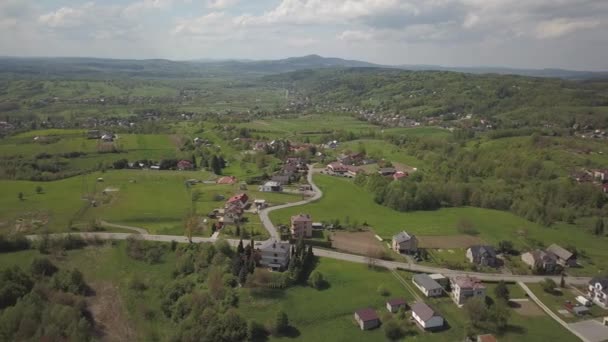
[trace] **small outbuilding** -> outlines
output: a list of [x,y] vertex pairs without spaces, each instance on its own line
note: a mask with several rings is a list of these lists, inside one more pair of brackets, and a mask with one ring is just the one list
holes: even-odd
[[419,325],[424,329],[435,329],[440,328],[444,325],[444,321],[443,317],[437,314],[433,309],[423,302],[420,302],[412,305],[412,317],[416,322]]
[[358,324],[361,330],[369,330],[378,327],[380,324],[380,320],[377,314],[373,309],[369,308],[366,308],[358,310],[354,313],[354,317]]
[[407,304],[405,300],[401,298],[395,298],[388,300],[386,303],[386,307],[389,312],[394,313],[398,312],[401,308],[407,309]]

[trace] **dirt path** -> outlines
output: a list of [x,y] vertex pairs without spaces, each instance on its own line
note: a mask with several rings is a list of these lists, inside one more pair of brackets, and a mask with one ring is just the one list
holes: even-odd
[[95,295],[87,299],[89,309],[95,322],[95,332],[101,341],[132,341],[136,340],[136,334],[134,330],[130,325],[125,313],[125,308],[118,292],[118,288],[110,282],[99,282],[91,284],[91,286],[95,292]]
[[107,227],[116,228],[134,231],[140,234],[148,234],[148,232],[146,229],[139,227],[129,226],[117,224],[110,223],[106,221],[101,220],[100,223],[103,226]]

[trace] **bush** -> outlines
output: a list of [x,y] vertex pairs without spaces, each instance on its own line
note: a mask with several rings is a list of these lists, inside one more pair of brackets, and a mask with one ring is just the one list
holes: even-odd
[[84,280],[82,273],[78,269],[74,269],[70,271],[64,270],[59,271],[53,276],[52,281],[53,286],[55,289],[70,293],[83,295],[86,294],[88,287]]
[[317,271],[313,271],[310,275],[308,280],[308,284],[312,287],[319,290],[320,289],[324,287],[325,283],[324,277],[323,276],[321,272]]
[[544,291],[548,293],[554,293],[557,286],[557,285],[553,279],[549,278],[544,279],[540,284]]
[[378,294],[380,294],[382,296],[386,297],[390,295],[390,291],[383,285],[379,285],[377,289]]
[[247,323],[247,340],[250,341],[256,341],[261,340],[265,338],[267,334],[267,332],[263,325],[253,320],[249,320]]
[[401,339],[403,337],[404,333],[401,327],[397,321],[393,320],[389,320],[389,321],[383,324],[383,327],[384,333],[387,339],[393,341]]
[[32,261],[30,268],[31,275],[38,276],[51,276],[58,271],[57,267],[47,258],[37,258]]
[[286,313],[282,311],[278,311],[274,320],[271,325],[272,327],[272,332],[276,335],[278,335],[286,332],[289,327],[289,322],[288,317]]

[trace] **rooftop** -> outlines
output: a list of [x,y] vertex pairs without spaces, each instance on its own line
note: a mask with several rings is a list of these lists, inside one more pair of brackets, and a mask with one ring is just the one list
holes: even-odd
[[415,283],[429,291],[432,290],[438,289],[442,289],[442,286],[433,279],[427,274],[417,274],[412,277],[412,278]]
[[404,299],[400,298],[394,298],[389,300],[386,302],[392,306],[395,306],[406,305],[406,301]]
[[393,240],[394,240],[398,243],[408,241],[413,237],[404,231],[401,232],[393,236]]
[[433,309],[423,302],[418,302],[411,306],[412,312],[414,312],[421,320],[426,321],[430,319],[435,316],[436,316],[436,314]]
[[299,215],[292,216],[291,219],[292,222],[305,222],[312,221],[312,220],[309,214],[297,214]]
[[467,276],[457,276],[453,278],[452,277],[452,282],[457,285],[461,288],[480,289],[485,289],[485,287],[478,278]]
[[374,310],[370,308],[362,308],[364,309],[360,309],[355,312],[359,318],[363,321],[367,321],[378,320],[379,318],[375,311],[376,310]]

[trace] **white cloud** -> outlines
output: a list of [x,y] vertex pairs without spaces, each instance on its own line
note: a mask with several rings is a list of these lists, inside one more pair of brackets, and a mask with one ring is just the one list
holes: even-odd
[[347,30],[342,32],[336,37],[340,40],[350,42],[364,42],[372,40],[374,38],[374,34],[373,33],[369,31],[355,30]]
[[228,8],[233,6],[239,3],[239,0],[208,0],[207,3],[207,7],[212,9],[219,10]]
[[601,23],[599,20],[593,19],[578,19],[556,18],[539,23],[536,29],[536,36],[541,39],[550,38],[556,38],[581,30],[589,29],[598,27]]
[[40,23],[49,27],[54,28],[67,28],[79,26],[83,23],[83,18],[87,15],[87,11],[93,8],[93,3],[87,3],[77,8],[69,7],[62,7],[55,11],[40,15],[39,20]]

